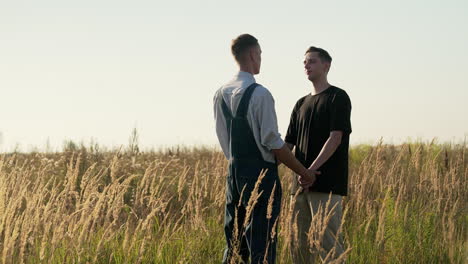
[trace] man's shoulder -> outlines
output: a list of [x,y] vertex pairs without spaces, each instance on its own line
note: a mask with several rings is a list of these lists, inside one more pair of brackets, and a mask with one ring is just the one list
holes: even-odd
[[214,92],[213,99],[215,101],[219,100],[220,96],[221,98],[223,86],[220,87]]
[[335,95],[340,96],[346,97],[350,98],[349,97],[347,93],[344,89],[334,86],[332,86],[331,92]]
[[219,95],[221,92],[223,88],[223,86],[222,86],[220,87],[219,87],[215,90],[214,95],[215,97]]
[[214,94],[214,98],[217,98],[225,96],[227,94],[232,94],[233,91],[235,87],[230,83],[226,83],[228,84],[224,84],[217,89]]
[[341,105],[349,105],[351,108],[351,100],[349,96],[346,91],[340,88],[333,86],[333,89],[330,95],[331,95],[331,102],[333,102],[337,103]]
[[261,98],[272,98],[273,100],[273,97],[271,93],[266,87],[262,85],[257,83],[257,84],[253,93],[252,94],[252,98],[260,99]]
[[270,94],[271,96],[271,93],[266,87],[261,84],[257,83],[257,84],[255,89],[258,94]]

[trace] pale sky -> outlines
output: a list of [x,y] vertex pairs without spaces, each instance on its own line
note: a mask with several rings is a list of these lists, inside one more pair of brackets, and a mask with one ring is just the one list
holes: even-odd
[[89,0],[73,1],[57,0],[23,1],[0,0],[0,151],[11,151],[17,144],[24,152],[34,147],[43,148],[47,142],[59,150],[66,139],[87,143],[92,140],[108,147],[126,145],[133,126],[138,129],[142,148],[163,147],[180,144],[217,146],[212,109],[213,93],[225,82],[231,79],[238,69],[230,53],[230,41],[239,34],[249,33],[258,38],[263,51],[261,72],[255,79],[268,88],[274,96],[280,132],[284,138],[292,109],[297,100],[311,91],[311,84],[304,74],[302,61],[305,50],[312,45],[326,49],[334,57],[328,81],[348,92],[353,106],[351,144],[374,143],[381,138],[390,143],[398,143],[410,139],[430,140],[436,136],[441,142],[461,141],[468,136],[468,51],[468,1],[214,1],[143,1]]

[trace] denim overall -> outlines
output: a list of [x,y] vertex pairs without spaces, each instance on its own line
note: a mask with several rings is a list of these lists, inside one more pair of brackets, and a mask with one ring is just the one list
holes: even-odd
[[[272,229],[280,213],[282,190],[278,175],[277,164],[265,161],[257,145],[253,134],[246,117],[251,96],[257,84],[253,83],[245,91],[240,102],[235,116],[232,115],[224,100],[220,100],[230,136],[231,159],[229,163],[226,190],[226,201],[224,229],[227,242],[227,247],[224,254],[223,263],[230,263],[231,256],[239,254],[243,261],[247,264],[250,256],[251,263],[263,263],[264,258],[270,263],[274,263],[276,255],[276,233],[272,236]],[[245,226],[244,224],[248,203],[256,182],[262,170],[267,170],[266,174],[261,182],[258,192],[262,192]],[[275,184],[276,184],[272,206],[271,218],[267,219],[267,212],[268,202]],[[238,231],[238,237],[234,237],[234,231],[235,221],[237,221]]]

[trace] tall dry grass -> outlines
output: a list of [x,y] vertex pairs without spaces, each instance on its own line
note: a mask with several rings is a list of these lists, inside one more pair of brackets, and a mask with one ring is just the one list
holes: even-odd
[[[0,245],[1,263],[220,263],[224,246],[223,224],[225,179],[227,163],[221,153],[212,149],[201,148],[191,149],[179,147],[156,152],[141,152],[134,146],[125,151],[100,151],[96,146],[55,153],[12,153],[0,155]],[[355,146],[350,151],[350,192],[344,203],[344,224],[342,228],[347,250],[345,257],[349,263],[464,263],[467,259],[467,199],[468,193],[466,144],[448,145],[429,143],[411,143],[396,146],[381,144],[374,146]],[[288,191],[293,175],[282,166],[280,170],[283,188],[282,212],[278,224],[278,263],[290,263],[289,248],[291,242],[291,195]],[[311,242],[318,244],[327,214],[325,210],[322,217],[317,217],[310,231]]]

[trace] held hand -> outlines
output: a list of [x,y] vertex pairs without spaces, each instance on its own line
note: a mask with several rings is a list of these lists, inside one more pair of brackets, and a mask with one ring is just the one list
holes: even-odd
[[307,173],[305,176],[300,176],[299,175],[298,180],[301,186],[305,189],[313,185],[316,179],[316,175],[320,175],[320,173],[321,172],[309,169],[308,168]]

